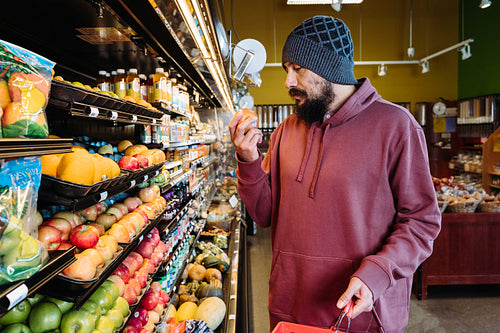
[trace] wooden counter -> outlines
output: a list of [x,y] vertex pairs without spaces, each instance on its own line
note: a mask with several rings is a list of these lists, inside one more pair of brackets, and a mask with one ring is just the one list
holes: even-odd
[[433,254],[420,266],[415,275],[416,294],[418,299],[427,299],[427,286],[432,285],[484,284],[500,284],[500,213],[444,213],[442,217],[442,229],[434,243]]

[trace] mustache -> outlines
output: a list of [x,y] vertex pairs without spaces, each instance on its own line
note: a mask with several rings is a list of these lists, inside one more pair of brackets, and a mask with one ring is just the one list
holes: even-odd
[[307,96],[307,92],[304,90],[303,90],[296,88],[290,88],[288,92],[291,97],[298,96]]

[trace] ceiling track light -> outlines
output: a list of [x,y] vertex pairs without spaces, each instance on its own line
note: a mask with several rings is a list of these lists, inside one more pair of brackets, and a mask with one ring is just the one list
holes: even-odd
[[490,0],[481,0],[479,7],[482,9],[484,9],[490,7],[492,3]]
[[429,70],[429,62],[427,60],[423,60],[425,61],[422,61],[420,65],[422,66],[422,68],[421,73],[424,74],[428,72],[429,72],[430,68]]
[[385,64],[380,64],[378,67],[378,76],[385,76],[387,73],[387,69]]

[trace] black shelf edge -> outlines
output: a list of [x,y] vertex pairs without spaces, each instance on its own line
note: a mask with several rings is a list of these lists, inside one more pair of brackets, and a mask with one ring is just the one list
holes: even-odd
[[73,142],[73,139],[63,139],[65,138],[57,139],[33,139],[11,138],[2,138],[0,141],[0,158],[15,158],[27,156],[39,156],[43,155],[64,153],[71,152],[71,146]]

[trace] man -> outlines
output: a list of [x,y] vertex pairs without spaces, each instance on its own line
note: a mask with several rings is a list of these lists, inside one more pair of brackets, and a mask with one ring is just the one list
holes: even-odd
[[263,135],[253,127],[244,133],[256,117],[243,120],[241,112],[237,112],[229,125],[238,163],[237,173],[239,193],[250,215],[258,225],[271,228],[273,257],[269,285],[269,311],[272,330],[280,320],[328,328],[351,299],[355,300],[350,332],[378,332],[379,327],[371,309],[375,309],[386,332],[403,332],[407,324],[413,272],[432,252],[433,241],[439,232],[441,219],[430,174],[423,130],[407,110],[382,99],[367,78],[356,80],[353,73],[353,45],[349,30],[341,20],[325,16],[317,16],[306,20],[291,32],[283,48],[282,63],[287,72],[286,85],[297,106],[297,112],[281,123],[271,136],[268,152],[263,160],[257,146]]

